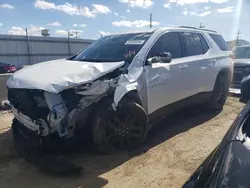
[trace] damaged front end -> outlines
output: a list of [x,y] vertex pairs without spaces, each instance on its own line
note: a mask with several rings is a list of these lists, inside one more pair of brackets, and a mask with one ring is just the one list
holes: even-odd
[[[40,143],[42,146],[46,140],[53,138],[66,140],[74,137],[75,134],[78,130],[88,126],[88,120],[91,116],[96,105],[99,101],[105,97],[113,95],[120,76],[114,75],[117,77],[111,79],[106,76],[95,81],[64,90],[57,94],[51,92],[33,89],[18,89],[8,88],[8,96],[11,106],[11,108],[16,120],[26,129],[33,132],[37,136]],[[24,138],[33,138],[30,136],[21,136]],[[37,141],[31,140],[30,142],[38,143]]]

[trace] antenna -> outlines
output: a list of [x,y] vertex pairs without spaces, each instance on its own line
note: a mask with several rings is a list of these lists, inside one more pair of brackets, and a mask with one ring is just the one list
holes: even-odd
[[205,28],[205,27],[202,23],[201,21],[199,28]]

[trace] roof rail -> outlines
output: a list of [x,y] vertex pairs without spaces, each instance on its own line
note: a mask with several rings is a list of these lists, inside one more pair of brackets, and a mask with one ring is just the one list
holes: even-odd
[[179,28],[185,28],[194,29],[206,31],[217,33],[216,31],[202,28],[199,28],[187,26],[179,26]]
[[185,28],[194,29],[198,29],[196,27],[186,26],[179,26],[179,28]]
[[216,31],[208,29],[201,28],[197,28],[198,30],[202,30],[211,32],[218,33]]

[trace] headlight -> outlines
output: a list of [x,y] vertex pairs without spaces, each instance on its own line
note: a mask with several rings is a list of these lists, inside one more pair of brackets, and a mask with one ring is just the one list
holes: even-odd
[[250,74],[250,67],[246,67],[243,71],[243,73],[246,77],[247,76]]

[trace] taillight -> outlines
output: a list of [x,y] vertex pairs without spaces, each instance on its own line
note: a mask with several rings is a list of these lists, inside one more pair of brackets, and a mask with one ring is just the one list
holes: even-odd
[[10,69],[10,71],[16,71],[17,69],[16,70],[15,66],[11,66]]
[[14,67],[16,66],[5,66],[4,69],[5,70],[9,72],[12,72],[18,70]]

